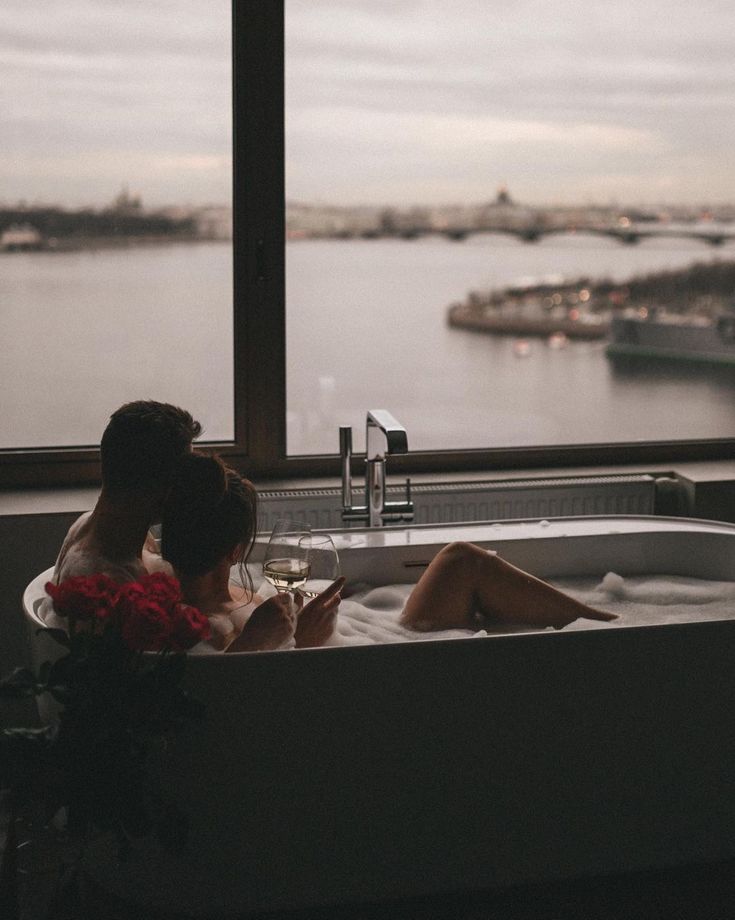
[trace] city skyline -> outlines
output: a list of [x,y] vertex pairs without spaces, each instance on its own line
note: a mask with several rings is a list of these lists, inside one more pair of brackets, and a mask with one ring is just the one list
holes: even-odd
[[[471,211],[482,208],[493,208],[499,205],[522,212],[605,212],[623,215],[631,211],[647,220],[680,218],[690,220],[720,219],[728,222],[735,219],[735,198],[712,205],[708,202],[700,201],[689,203],[661,200],[644,204],[631,200],[610,200],[526,201],[517,199],[503,183],[486,189],[481,199],[461,201],[414,201],[404,204],[388,201],[344,203],[324,200],[285,200],[286,210],[308,210],[360,215],[378,215],[387,212],[409,217],[413,214],[455,211]],[[103,200],[67,205],[57,199],[0,199],[0,211],[26,211],[55,210],[72,213],[91,212],[102,213],[121,209],[121,201],[129,197],[134,209],[143,214],[170,213],[177,216],[185,216],[208,210],[231,210],[231,202],[209,200],[196,203],[156,198],[156,203],[151,204],[127,183],[122,183]]]
[[[729,165],[735,140],[731,70],[735,10],[712,0],[697,5],[653,0],[645,5],[590,0],[582,13],[574,0],[562,0],[550,6],[527,0],[508,7],[477,0],[457,0],[450,11],[436,0],[402,2],[367,0],[288,0],[286,89],[287,193],[289,200],[347,206],[393,206],[466,204],[491,199],[500,183],[527,205],[714,205],[735,201],[735,178]],[[5,124],[0,160],[0,201],[54,202],[66,207],[101,206],[125,183],[151,207],[228,203],[231,183],[230,12],[226,1],[197,2],[69,0],[66,4],[7,0],[0,12],[0,92]]]

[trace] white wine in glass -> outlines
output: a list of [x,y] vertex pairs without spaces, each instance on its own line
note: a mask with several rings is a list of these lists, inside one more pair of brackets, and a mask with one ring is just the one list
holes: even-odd
[[306,598],[313,598],[324,591],[340,574],[340,567],[338,555],[330,534],[312,534],[308,559],[309,574],[297,592]]
[[311,541],[311,530],[309,525],[303,522],[286,520],[278,520],[275,525],[265,551],[263,562],[263,576],[280,592],[293,593],[307,582],[310,572],[309,556]]

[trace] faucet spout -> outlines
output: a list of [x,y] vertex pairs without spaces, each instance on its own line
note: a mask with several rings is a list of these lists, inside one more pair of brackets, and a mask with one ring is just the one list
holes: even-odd
[[366,457],[368,461],[382,458],[390,454],[407,453],[408,449],[406,429],[386,410],[368,410],[366,422]]

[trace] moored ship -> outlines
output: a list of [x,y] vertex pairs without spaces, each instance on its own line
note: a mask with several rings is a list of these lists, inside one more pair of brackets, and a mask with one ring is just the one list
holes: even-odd
[[659,311],[651,313],[625,313],[612,319],[607,354],[614,357],[620,355],[714,363],[735,364],[735,309],[712,317],[671,314]]

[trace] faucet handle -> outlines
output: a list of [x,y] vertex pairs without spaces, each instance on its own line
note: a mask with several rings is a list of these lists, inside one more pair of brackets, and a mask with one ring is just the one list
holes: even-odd
[[342,479],[342,504],[345,509],[351,508],[352,500],[351,468],[352,442],[352,426],[340,426],[339,431],[340,452]]
[[385,502],[382,517],[384,523],[408,523],[412,521],[414,517],[414,507],[411,497],[411,480],[407,477],[406,484],[405,501],[389,501]]
[[414,506],[411,497],[411,481],[410,477],[406,477],[406,490],[403,516],[404,520],[409,521],[413,520],[414,512]]

